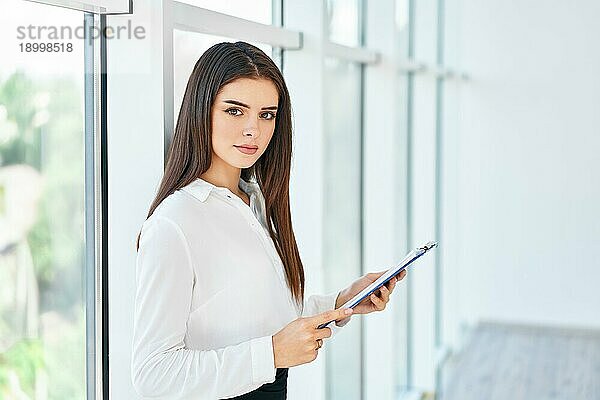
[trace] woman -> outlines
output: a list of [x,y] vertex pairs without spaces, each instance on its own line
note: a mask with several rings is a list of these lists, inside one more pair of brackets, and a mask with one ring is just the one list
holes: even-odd
[[[289,200],[289,183],[292,142],[291,105],[285,82],[277,66],[259,49],[244,42],[215,44],[200,57],[188,81],[161,184],[138,238],[132,377],[136,390],[145,397],[175,399],[286,399],[287,368],[313,361],[324,340],[349,321],[349,314],[338,307],[380,276],[384,272],[367,274],[339,293],[311,296],[304,302],[304,273],[291,224]],[[396,277],[379,292],[355,307],[354,314],[364,314],[384,309],[396,282]],[[315,327],[328,321],[337,321],[322,330]]]

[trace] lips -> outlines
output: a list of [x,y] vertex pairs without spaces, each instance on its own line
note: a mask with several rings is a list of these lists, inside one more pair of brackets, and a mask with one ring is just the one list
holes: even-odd
[[240,146],[234,145],[239,151],[245,154],[253,154],[257,151],[258,147],[259,146],[242,145]]

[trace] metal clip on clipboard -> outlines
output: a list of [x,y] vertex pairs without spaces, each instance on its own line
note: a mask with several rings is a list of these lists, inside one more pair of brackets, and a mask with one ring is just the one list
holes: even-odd
[[[438,246],[438,242],[434,241],[430,241],[425,244],[424,245],[413,250],[402,259],[396,266],[392,267],[381,276],[374,282],[368,286],[359,293],[338,308],[353,308],[369,295],[392,279],[396,275],[409,266],[415,260],[425,254],[430,250]],[[331,321],[320,325],[316,329],[321,329],[335,321]]]

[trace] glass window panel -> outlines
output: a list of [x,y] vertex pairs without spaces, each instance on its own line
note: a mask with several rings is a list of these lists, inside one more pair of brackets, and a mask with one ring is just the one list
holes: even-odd
[[[361,259],[361,104],[360,67],[356,64],[330,58],[326,59],[325,87],[325,126],[324,175],[325,184],[324,205],[324,266],[326,277],[325,285],[328,291],[339,289],[341,285],[355,280],[362,273]],[[329,343],[327,351],[327,399],[336,400],[361,399],[361,372],[362,362],[359,351],[348,351],[348,349],[361,349],[361,324],[355,320],[349,323],[335,340]]]
[[330,41],[348,46],[357,47],[361,46],[361,39],[360,37],[362,16],[361,12],[362,0],[327,0],[327,13],[329,33],[329,37]]
[[[394,292],[398,306],[395,309],[394,321],[395,325],[394,333],[395,337],[394,343],[398,344],[394,349],[394,358],[396,361],[394,365],[398,398],[409,389],[408,384],[408,370],[409,366],[408,353],[408,310],[409,302],[407,294],[407,284],[397,286]],[[397,105],[400,112],[396,113],[395,116],[399,130],[396,138],[399,142],[398,146],[406,146],[405,138],[408,132],[408,85],[409,79],[407,74],[403,73],[399,77],[398,81],[397,96]],[[406,222],[402,216],[405,210],[397,210],[398,220],[396,225],[397,229],[397,237],[401,238],[406,236]],[[406,198],[407,192],[406,181],[405,178],[398,181],[395,188],[396,192],[396,198],[400,199]],[[404,157],[397,157],[395,169],[403,174],[406,173],[406,161]],[[400,245],[396,255],[396,259],[401,259],[409,249],[403,249]],[[396,207],[405,207],[404,201]]]
[[[410,199],[411,225],[409,226],[411,238],[411,249],[431,237],[435,237],[436,211],[435,203],[436,189],[435,171],[436,167],[436,102],[437,90],[436,79],[426,74],[416,74],[413,81],[411,127],[411,174]],[[412,381],[410,383],[421,388],[432,388],[434,384],[434,364],[430,355],[435,353],[435,306],[436,298],[435,281],[436,277],[435,256],[422,261],[419,268],[411,271],[411,317],[409,329],[411,330],[411,353],[410,368]]]
[[438,0],[421,0],[412,2],[414,7],[414,41],[414,55],[415,59],[428,64],[433,65],[437,64],[437,25],[438,21],[437,17],[437,8]]
[[[58,40],[49,37],[52,27],[65,27],[64,32],[83,26],[83,12],[18,0],[4,0],[0,17],[0,52],[2,59],[0,66],[0,399],[80,399],[86,396],[86,372],[84,266],[85,252],[84,229],[84,40],[75,38]],[[57,44],[50,53],[43,44]],[[49,27],[40,31],[38,27]]]
[[[396,381],[396,393],[399,398],[410,389],[408,383],[409,366],[408,335],[408,312],[409,302],[406,284],[398,286],[395,293],[397,296],[399,305],[395,310],[394,320],[396,329],[394,331],[395,338],[394,343],[399,344],[394,348],[395,356],[394,373]],[[410,0],[395,0],[395,11],[396,51],[400,60],[409,59],[410,21]],[[409,76],[405,73],[401,73],[398,78],[397,99],[399,112],[395,114],[399,131],[395,139],[399,141],[399,146],[405,146],[408,132],[409,117],[408,113],[409,83]],[[396,198],[401,199],[406,198],[406,182],[403,178],[396,186]],[[398,231],[397,238],[406,236],[405,226],[406,222],[403,218],[396,224]],[[396,171],[406,171],[405,157],[397,157]],[[397,210],[396,216],[404,215],[404,210]],[[397,253],[404,253],[410,249],[403,249]],[[399,260],[404,254],[397,254]],[[404,202],[397,207],[405,207]]]
[[182,0],[181,2],[207,9],[234,16],[269,25],[272,24],[272,0],[255,0],[251,1],[243,0],[221,0],[217,1],[213,0]]
[[443,61],[445,66],[456,71],[460,68],[458,55],[459,37],[459,31],[460,25],[458,0],[444,0],[443,9],[439,11],[443,16],[443,37],[441,45],[443,46]]
[[409,24],[410,14],[410,0],[396,0],[395,5],[395,15],[396,45],[396,49],[401,59],[405,59],[409,57],[409,50],[410,28]]

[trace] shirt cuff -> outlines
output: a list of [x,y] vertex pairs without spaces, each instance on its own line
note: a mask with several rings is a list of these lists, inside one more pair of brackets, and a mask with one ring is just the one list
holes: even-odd
[[276,369],[274,361],[274,356],[272,336],[266,336],[250,340],[251,349],[252,367],[253,383],[271,383],[275,381],[276,373]]

